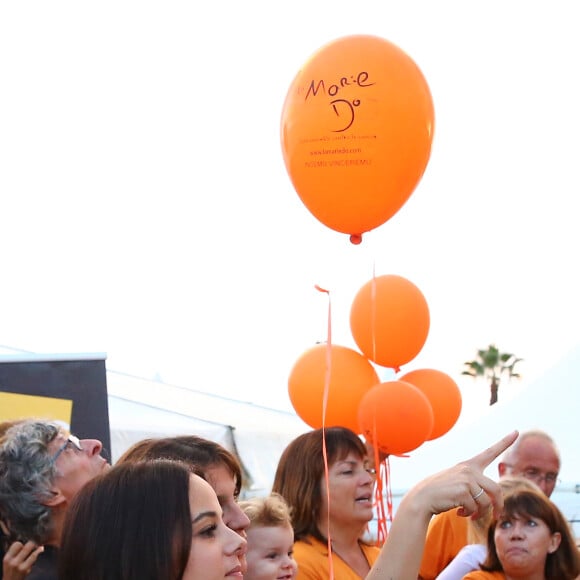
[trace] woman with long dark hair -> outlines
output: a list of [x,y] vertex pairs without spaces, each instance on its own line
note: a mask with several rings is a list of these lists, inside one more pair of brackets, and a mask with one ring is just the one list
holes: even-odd
[[168,459],[115,466],[107,473],[89,482],[75,498],[67,513],[59,557],[59,580],[215,580],[243,578],[241,560],[246,548],[246,540],[225,525],[216,494],[209,484],[180,462]]

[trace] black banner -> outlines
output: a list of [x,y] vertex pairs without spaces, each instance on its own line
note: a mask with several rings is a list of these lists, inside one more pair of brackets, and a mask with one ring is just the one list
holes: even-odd
[[0,355],[0,420],[17,419],[27,417],[37,417],[45,419],[57,419],[70,424],[70,431],[81,439],[100,439],[104,448],[104,456],[110,459],[110,434],[105,361],[105,355]]

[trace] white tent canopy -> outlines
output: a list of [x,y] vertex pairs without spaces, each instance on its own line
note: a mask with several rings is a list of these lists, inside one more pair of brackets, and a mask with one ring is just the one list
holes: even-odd
[[[560,475],[562,482],[561,487],[575,488],[580,482],[580,447],[577,440],[580,405],[580,344],[565,356],[560,362],[538,379],[522,387],[513,398],[502,396],[513,386],[506,383],[500,387],[499,402],[489,408],[472,424],[458,425],[438,439],[426,442],[406,458],[391,458],[391,482],[394,489],[407,489],[423,477],[468,458],[515,429],[522,431],[533,429],[542,429],[552,436],[561,451],[562,467]],[[493,478],[497,477],[497,461],[491,465],[486,474]]]
[[186,434],[194,434],[216,441],[238,455],[250,480],[250,492],[257,494],[269,492],[280,455],[289,442],[298,435],[311,429],[294,414],[263,407],[246,402],[226,398],[111,371],[107,371],[107,381],[111,438],[111,453],[113,463],[132,444],[144,438]]

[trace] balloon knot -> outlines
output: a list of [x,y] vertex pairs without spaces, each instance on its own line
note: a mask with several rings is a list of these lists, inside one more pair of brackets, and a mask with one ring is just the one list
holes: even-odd
[[351,234],[350,237],[350,242],[355,245],[359,245],[362,241],[362,234]]

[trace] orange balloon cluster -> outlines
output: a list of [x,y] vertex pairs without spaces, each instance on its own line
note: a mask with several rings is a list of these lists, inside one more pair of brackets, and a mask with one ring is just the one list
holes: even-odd
[[290,374],[288,384],[290,399],[298,415],[313,428],[340,425],[362,434],[369,442],[383,453],[399,455],[412,451],[426,441],[440,437],[449,431],[459,418],[462,406],[460,390],[451,377],[436,369],[419,369],[408,372],[396,380],[381,383],[373,364],[394,368],[398,374],[400,366],[412,360],[420,351],[426,340],[429,328],[429,310],[424,296],[414,284],[401,276],[387,275],[373,278],[361,287],[352,303],[350,315],[351,331],[361,353],[347,347],[329,344],[320,344],[307,350],[296,362]]
[[281,144],[286,168],[295,190],[306,207],[322,224],[338,232],[350,234],[352,243],[360,243],[363,233],[382,225],[398,211],[414,191],[424,172],[430,156],[434,127],[434,109],[429,87],[416,63],[402,50],[387,40],[370,35],[354,35],[338,39],[325,45],[308,60],[292,82],[283,107],[281,122]]
[[371,388],[363,396],[358,408],[359,430],[372,445],[387,455],[402,455],[415,449],[425,442],[441,437],[451,429],[459,418],[462,405],[460,391],[456,383],[446,373],[433,369],[419,369],[405,374],[397,380],[379,384]]

